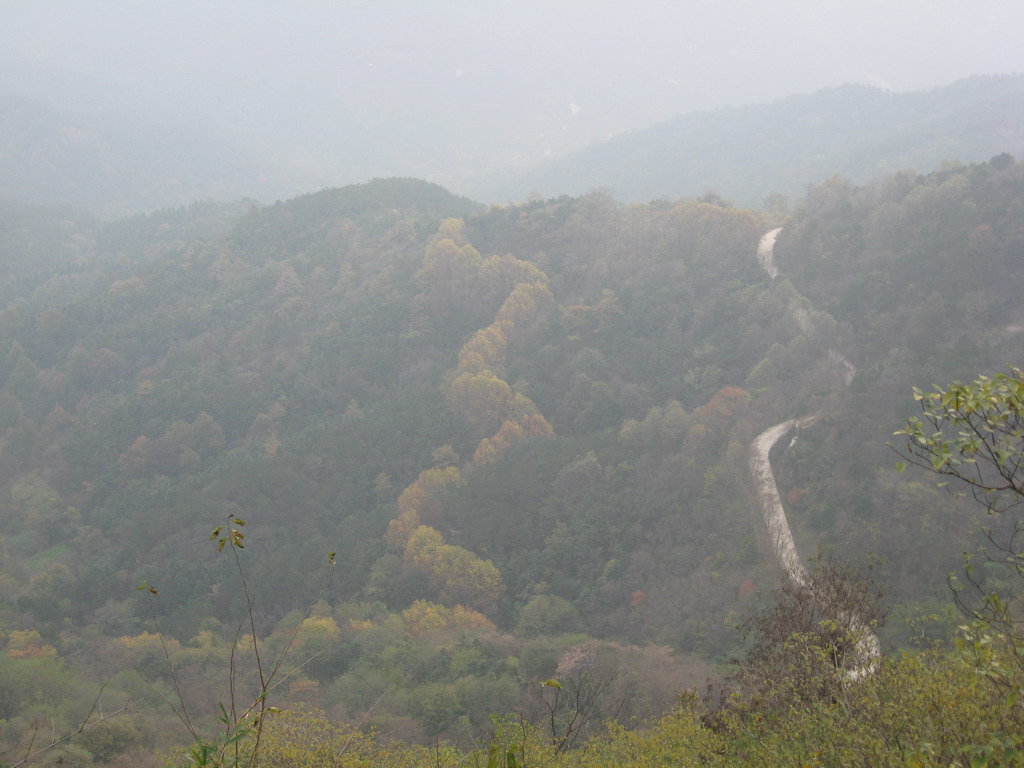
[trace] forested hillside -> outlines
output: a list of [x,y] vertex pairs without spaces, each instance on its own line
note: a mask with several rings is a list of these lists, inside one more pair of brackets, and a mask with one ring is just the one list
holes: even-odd
[[[146,699],[74,740],[75,760],[157,766],[156,753],[184,741],[161,696],[212,722],[217,703],[250,692],[250,656],[238,653],[239,679],[229,684],[235,638],[256,635],[267,657],[289,649],[288,676],[267,698],[311,734],[318,729],[311,707],[394,740],[468,745],[490,738],[492,713],[515,713],[542,722],[556,688],[539,681],[600,680],[601,699],[559,751],[584,742],[606,717],[634,723],[670,711],[680,690],[701,687],[750,646],[738,628],[780,579],[748,478],[748,447],[760,430],[785,418],[821,411],[821,421],[775,451],[776,472],[800,551],[832,550],[843,559],[880,556],[881,583],[902,615],[936,614],[920,632],[948,641],[954,624],[944,577],[979,540],[977,513],[924,478],[899,475],[885,443],[915,409],[911,388],[999,370],[1024,358],[1020,267],[1024,242],[1024,166],[1006,154],[981,164],[885,177],[860,187],[838,177],[813,188],[789,215],[740,209],[713,197],[627,205],[602,192],[488,209],[427,182],[389,178],[267,205],[209,203],[101,223],[84,213],[0,203],[0,522],[0,735],[9,763],[45,719],[53,732],[78,727],[104,680],[105,710]],[[649,734],[719,757],[740,710],[722,714],[716,729],[678,712]],[[779,278],[769,278],[754,256],[761,235],[778,225]],[[244,547],[219,552],[209,533],[229,520],[244,519]],[[882,639],[895,659],[914,633],[896,619]],[[859,369],[849,388],[827,356],[840,349]],[[611,730],[593,765],[627,747],[631,736]],[[906,660],[885,674],[928,675]],[[814,330],[800,331],[793,308],[813,316]]]

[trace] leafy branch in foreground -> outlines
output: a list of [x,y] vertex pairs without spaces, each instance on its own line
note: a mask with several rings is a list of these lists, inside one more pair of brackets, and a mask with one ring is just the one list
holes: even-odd
[[[1002,566],[1005,572],[1024,581],[1024,544],[1021,539],[1022,520],[1016,513],[1024,502],[1024,371],[1011,366],[1008,373],[979,377],[968,385],[957,381],[946,389],[938,388],[928,394],[915,388],[914,397],[920,404],[922,415],[908,419],[905,427],[893,434],[905,438],[903,447],[890,446],[904,459],[896,465],[901,472],[911,465],[941,476],[943,488],[957,494],[966,487],[996,522],[983,530],[989,544],[984,553],[990,565]],[[962,582],[950,579],[958,605],[970,616],[1017,643],[1024,641],[1021,615],[1024,610],[1024,585],[1020,582],[1015,590],[1002,589],[1002,594],[985,585],[984,573],[968,558],[963,575],[976,599],[970,606],[964,596]]]
[[909,418],[905,427],[893,434],[907,438],[902,448],[889,445],[904,459],[896,467],[901,471],[913,465],[947,478],[969,488],[974,496],[991,514],[1004,513],[1024,502],[1024,372],[1012,366],[1009,373],[980,377],[967,385],[956,380],[948,389],[937,388],[928,394],[914,387],[914,398],[921,404],[922,416]]

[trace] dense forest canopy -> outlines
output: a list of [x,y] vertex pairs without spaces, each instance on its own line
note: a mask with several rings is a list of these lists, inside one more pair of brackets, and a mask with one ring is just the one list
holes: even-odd
[[[211,722],[226,693],[234,639],[252,633],[268,654],[290,648],[289,677],[267,698],[285,712],[266,759],[289,744],[286,725],[343,739],[342,720],[407,742],[468,744],[491,733],[493,712],[562,721],[568,686],[603,692],[576,730],[550,734],[537,749],[590,745],[578,760],[610,760],[635,737],[614,728],[596,737],[602,719],[655,718],[749,647],[739,628],[781,578],[750,488],[747,450],[758,432],[779,421],[814,412],[822,418],[774,450],[776,475],[800,551],[878,557],[890,607],[930,620],[880,630],[892,664],[858,692],[839,687],[864,712],[907,680],[938,687],[930,656],[901,656],[915,633],[948,641],[955,626],[944,578],[982,539],[970,501],[949,496],[924,477],[898,474],[885,443],[915,407],[910,388],[1000,370],[1024,357],[1020,267],[1024,237],[1024,165],[1005,153],[983,163],[883,176],[860,187],[839,176],[817,185],[787,214],[737,208],[716,195],[629,205],[601,192],[487,208],[422,180],[382,179],[271,204],[210,202],[104,222],[76,210],[0,202],[0,640],[0,736],[10,762],[43,717],[73,731],[105,680],[104,705],[147,699],[74,740],[75,760],[141,765],[181,739],[158,699],[181,700]],[[721,709],[715,728],[684,707],[645,733],[645,748],[722,756],[749,711]],[[971,708],[989,701],[950,656],[946,681]],[[218,553],[209,531],[238,517],[245,520],[245,547]],[[836,698],[812,696],[793,692],[808,723],[835,715]],[[762,234],[779,226],[774,280],[754,258]],[[767,714],[755,752],[787,735]],[[858,369],[849,387],[828,357],[837,349]],[[526,750],[508,720],[494,738]],[[359,750],[391,749],[366,734]]]

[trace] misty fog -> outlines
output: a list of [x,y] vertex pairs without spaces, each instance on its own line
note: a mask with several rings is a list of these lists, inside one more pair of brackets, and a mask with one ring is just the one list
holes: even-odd
[[1024,765],[1024,302],[1024,3],[1019,0],[796,1],[492,0],[0,0],[0,765],[219,768],[473,766],[525,768]]
[[900,91],[937,87],[970,75],[1024,71],[1023,5],[1006,0],[915,2],[624,2],[318,2],[63,2],[43,0],[0,5],[0,93],[21,95],[105,124],[174,127],[217,134],[224,142],[238,143],[281,168],[273,192],[281,196],[389,175],[424,177],[463,192],[487,174],[538,164],[618,134],[685,113],[758,102],[852,82]]

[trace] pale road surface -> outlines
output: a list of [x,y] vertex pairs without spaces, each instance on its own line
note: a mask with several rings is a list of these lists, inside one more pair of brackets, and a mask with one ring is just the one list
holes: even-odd
[[806,572],[801,561],[792,536],[770,464],[769,455],[771,449],[777,441],[790,432],[797,423],[797,419],[791,419],[771,427],[759,435],[751,445],[749,462],[751,472],[755,480],[759,500],[770,540],[774,547],[780,566],[789,579],[801,586],[806,585]]
[[757,258],[770,277],[774,278],[778,276],[779,272],[774,262],[773,253],[775,242],[782,228],[780,227],[768,232],[762,236],[757,248]]
[[[774,247],[778,236],[783,228],[779,227],[764,234],[758,244],[756,254],[759,262],[772,279],[778,277],[780,273],[774,260]],[[856,373],[856,367],[837,350],[829,349],[828,356],[839,368],[847,387],[851,383]],[[790,312],[803,334],[813,336],[815,332],[813,320],[809,312],[799,305],[793,304],[790,308]]]
[[[797,423],[797,419],[790,419],[767,429],[756,438],[751,445],[749,455],[749,467],[756,484],[758,497],[769,536],[781,568],[787,577],[795,583],[802,586],[806,584],[806,572],[796,548],[770,464],[769,453],[776,442],[791,431]],[[781,228],[776,228],[763,235],[757,247],[757,259],[772,278],[777,277],[779,272],[774,262],[774,245]],[[801,330],[806,332],[805,323],[809,326],[810,318],[803,310],[797,310],[802,313],[795,316]]]
[[[778,562],[786,577],[799,586],[807,586],[807,574],[798,553],[771,468],[769,456],[772,446],[795,427],[801,428],[809,426],[817,420],[820,414],[812,414],[798,419],[791,419],[775,425],[758,435],[749,448],[749,467],[757,488],[757,494],[770,540],[773,544]],[[839,616],[840,620],[847,624],[859,637],[857,648],[862,663],[848,671],[850,679],[859,679],[874,669],[874,660],[880,656],[880,645],[876,635],[856,616]],[[781,227],[767,232],[758,243],[757,257],[762,266],[773,279],[780,274],[774,262],[774,246]],[[838,351],[829,349],[828,355],[841,370],[844,381],[848,387],[857,369]],[[815,330],[810,315],[805,309],[793,306],[790,310],[803,333],[811,334]]]

